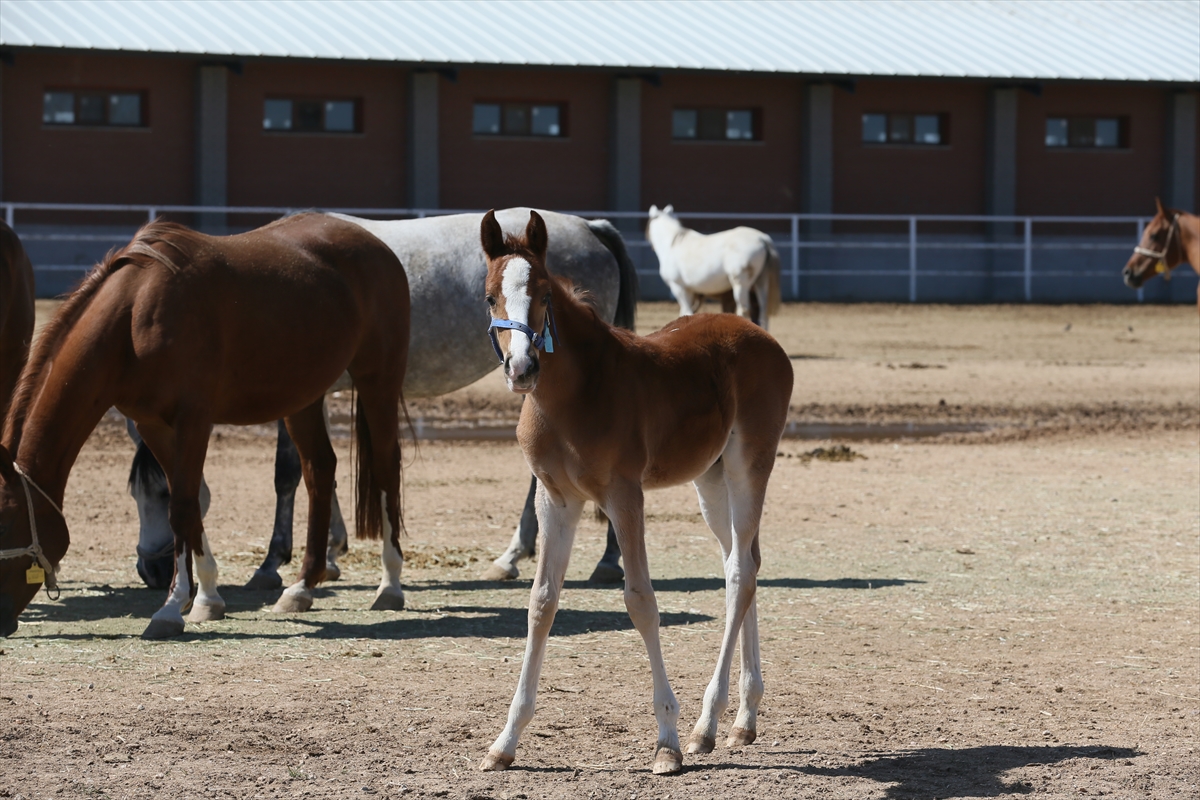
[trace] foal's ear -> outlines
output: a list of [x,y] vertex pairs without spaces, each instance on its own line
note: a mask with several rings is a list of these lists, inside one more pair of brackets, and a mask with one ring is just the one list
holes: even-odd
[[1159,215],[1166,216],[1166,211],[1163,206],[1159,197],[1156,197],[1155,200],[1157,212]]
[[648,215],[651,219],[659,215],[659,210],[656,204],[652,204],[648,211]]
[[531,210],[530,217],[525,233],[526,243],[529,249],[540,261],[544,262],[548,246],[548,235],[543,218],[535,211]]
[[667,204],[663,209],[663,213],[667,215],[671,215],[675,212],[672,204]]
[[507,254],[508,250],[505,244],[503,232],[497,220],[493,209],[488,211],[483,217],[481,225],[481,245],[488,259],[493,260]]

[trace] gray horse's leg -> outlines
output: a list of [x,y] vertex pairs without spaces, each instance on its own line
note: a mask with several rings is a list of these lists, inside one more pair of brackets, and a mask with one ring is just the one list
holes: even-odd
[[510,580],[519,577],[518,560],[534,556],[538,526],[534,504],[536,488],[536,478],[531,476],[531,485],[519,523],[508,548],[481,576],[483,580]]
[[[538,530],[538,525],[534,503],[537,483],[536,478],[531,476],[531,485],[519,524],[505,553],[493,562],[480,578],[484,580],[511,580],[519,576],[518,561],[535,555]],[[613,524],[609,520],[605,553],[596,566],[589,580],[604,583],[618,582],[624,579],[624,573],[620,563],[621,556]]]
[[589,581],[600,583],[617,583],[624,580],[624,572],[620,563],[621,555],[613,523],[609,519],[605,552],[589,577]]
[[[293,524],[295,495],[302,477],[299,454],[281,419],[278,424],[278,434],[275,467],[275,487],[277,499],[274,525],[267,555],[246,586],[251,589],[273,589],[282,586],[282,579],[278,572],[279,567],[291,562],[293,543]],[[326,580],[338,580],[341,571],[334,560],[348,550],[348,534],[335,492],[333,497]]]
[[278,572],[279,566],[291,562],[293,542],[293,521],[295,493],[302,477],[299,455],[281,419],[278,423],[278,433],[275,464],[275,480],[276,502],[274,526],[267,553],[262,564],[246,584],[247,589],[275,589],[282,586],[282,580]]
[[[168,517],[170,495],[165,475],[161,467],[136,430],[132,421],[127,419],[127,431],[138,447],[131,466],[128,488],[138,508],[139,522],[139,541],[137,547],[137,572],[147,587],[162,590],[169,589],[174,573],[174,537]],[[201,517],[205,517],[212,496],[202,477],[200,492]]]

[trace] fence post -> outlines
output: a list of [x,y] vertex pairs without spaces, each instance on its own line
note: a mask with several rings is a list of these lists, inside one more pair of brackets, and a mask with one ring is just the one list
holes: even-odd
[[917,299],[917,220],[915,216],[909,218],[909,303],[915,303]]
[[154,222],[157,216],[157,209],[151,206],[148,210],[148,222]]
[[12,203],[5,203],[5,222],[11,229],[14,224],[14,207]]
[[1032,298],[1032,218],[1026,217],[1024,222],[1024,297],[1026,302],[1030,302]]
[[[1145,220],[1142,218],[1138,218],[1137,223],[1137,241],[1139,246],[1140,246],[1145,226]],[[1139,303],[1144,303],[1144,286],[1137,288],[1137,298]]]
[[799,290],[799,219],[797,215],[792,215],[791,222],[791,243],[792,247],[791,260],[791,269],[792,301],[798,300]]

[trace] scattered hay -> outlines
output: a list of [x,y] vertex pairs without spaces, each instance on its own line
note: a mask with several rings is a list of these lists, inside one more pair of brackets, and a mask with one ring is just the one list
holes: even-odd
[[857,460],[867,460],[866,456],[853,450],[848,445],[840,444],[827,447],[821,447],[796,455],[780,451],[777,456],[783,458],[798,458],[803,464],[808,465],[814,460],[829,462],[851,462]]

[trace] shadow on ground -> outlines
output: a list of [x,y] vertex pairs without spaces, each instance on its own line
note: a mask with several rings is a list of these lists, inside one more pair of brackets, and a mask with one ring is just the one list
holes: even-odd
[[[820,589],[846,589],[869,590],[924,583],[918,580],[880,578],[876,579],[864,579],[846,578],[819,580],[796,578],[769,578],[757,580],[757,585],[761,588]],[[434,589],[455,591],[490,590],[509,588],[521,588],[528,592],[532,579],[519,579],[514,581],[500,582],[477,580],[447,581],[433,581],[414,584],[413,589]],[[685,592],[719,591],[725,588],[724,577],[711,577],[689,578],[659,578],[652,581],[655,592]],[[598,583],[580,580],[564,582],[564,589],[623,589],[623,583]]]
[[[1032,785],[1021,781],[1005,782],[1002,774],[1013,769],[1041,765],[1052,765],[1075,759],[1115,760],[1132,758],[1142,755],[1140,751],[1128,748],[1055,746],[1044,747],[983,746],[963,749],[930,748],[869,758],[855,764],[836,767],[800,766],[794,768],[797,772],[820,777],[850,777],[872,780],[882,784],[895,784],[887,788],[886,798],[898,800],[949,796],[960,797],[992,797],[1011,794],[1032,794],[1035,790]],[[704,765],[714,769],[722,765]]]

